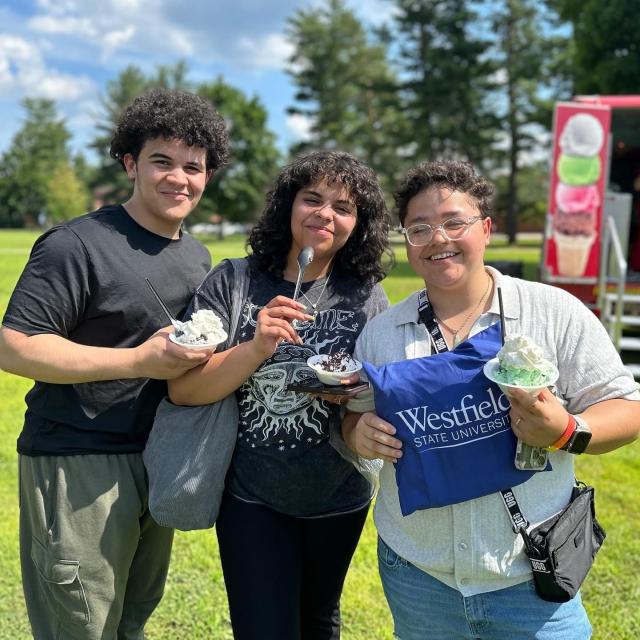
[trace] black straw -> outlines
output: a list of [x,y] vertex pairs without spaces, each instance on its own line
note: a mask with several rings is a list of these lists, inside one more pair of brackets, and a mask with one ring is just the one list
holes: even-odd
[[174,324],[175,320],[167,307],[151,283],[148,278],[144,277],[147,284],[159,303],[172,324]]
[[503,303],[501,287],[497,288],[499,307],[500,316],[501,324],[501,335],[502,345],[504,345],[506,332],[505,331],[505,323]]

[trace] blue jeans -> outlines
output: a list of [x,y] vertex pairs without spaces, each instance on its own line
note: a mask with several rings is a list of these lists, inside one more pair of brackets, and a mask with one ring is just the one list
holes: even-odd
[[399,556],[379,537],[378,542],[379,570],[385,594],[394,620],[395,636],[400,640],[585,640],[591,637],[591,627],[579,594],[567,603],[553,603],[542,600],[536,593],[532,581],[495,591],[465,597],[457,590],[449,587]]

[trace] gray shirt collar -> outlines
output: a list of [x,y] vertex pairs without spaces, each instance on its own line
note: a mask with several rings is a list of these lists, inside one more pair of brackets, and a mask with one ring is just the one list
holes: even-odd
[[[493,314],[497,316],[500,316],[497,289],[499,286],[502,291],[503,305],[505,318],[515,319],[519,318],[520,313],[517,289],[514,285],[511,277],[507,277],[491,266],[485,266],[488,273],[493,277],[495,285],[491,305],[487,313]],[[412,323],[419,324],[418,307],[418,291],[393,307],[389,312],[396,327],[406,324]]]

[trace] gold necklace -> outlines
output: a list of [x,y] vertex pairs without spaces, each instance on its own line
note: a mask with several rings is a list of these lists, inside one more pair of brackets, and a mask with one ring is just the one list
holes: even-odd
[[452,335],[454,348],[460,344],[463,340],[457,336],[467,324],[467,323],[481,305],[487,296],[493,279],[487,274],[487,286],[482,296],[478,302],[468,315],[467,315],[462,323],[456,331],[451,328],[442,320],[436,315],[434,310],[434,315],[438,323],[445,327]]

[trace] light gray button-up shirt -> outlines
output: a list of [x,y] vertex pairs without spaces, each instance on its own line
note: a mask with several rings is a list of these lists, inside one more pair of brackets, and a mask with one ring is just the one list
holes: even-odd
[[[496,493],[446,507],[419,510],[403,518],[400,510],[394,465],[385,462],[380,473],[380,487],[374,513],[374,519],[380,536],[400,556],[466,596],[508,587],[531,579],[530,564],[523,552],[522,538],[515,535],[500,495]],[[614,398],[640,400],[638,385],[622,363],[606,332],[596,316],[577,299],[559,288],[504,276],[490,266],[486,268],[502,291],[506,334],[525,334],[542,347],[545,357],[558,367],[557,395],[570,413],[580,413],[592,404]],[[432,355],[429,335],[418,317],[418,294],[414,293],[403,301],[372,319],[365,327],[357,342],[354,357],[378,366],[391,362]],[[568,504],[574,480],[573,456],[562,451],[550,453],[553,470],[535,475],[528,481],[513,488],[520,506],[532,527],[558,512]],[[472,335],[499,321],[498,295],[495,291],[490,309],[475,322],[471,330]],[[348,410],[357,412],[374,411],[373,393],[368,391],[349,401]]]

